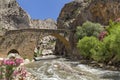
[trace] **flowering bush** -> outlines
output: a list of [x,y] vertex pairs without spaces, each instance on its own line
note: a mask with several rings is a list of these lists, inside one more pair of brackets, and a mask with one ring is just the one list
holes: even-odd
[[[17,74],[19,73],[18,72],[22,74],[21,77],[25,76],[26,72],[25,73],[24,69],[22,69],[18,71],[16,71],[16,69],[22,62],[23,64],[23,59],[17,58],[13,59],[15,58],[11,58],[11,59],[4,60],[3,59],[2,64],[0,68],[0,80],[2,79],[5,80],[12,80],[14,75],[15,77],[16,75]],[[17,73],[16,73],[16,72],[17,72]]]
[[103,39],[106,35],[107,37],[107,32],[105,31],[101,31],[103,32],[100,32],[99,36],[99,40],[102,41],[103,41]]
[[24,78],[26,77],[27,73],[26,69],[23,67],[18,67],[17,69],[16,67],[16,71],[15,69],[13,73],[13,78],[25,79]]

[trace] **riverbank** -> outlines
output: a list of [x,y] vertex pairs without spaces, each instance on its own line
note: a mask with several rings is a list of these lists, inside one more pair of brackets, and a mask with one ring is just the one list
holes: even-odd
[[36,76],[37,76],[38,80],[119,80],[120,78],[120,73],[119,71],[103,70],[105,69],[96,68],[89,66],[85,64],[80,64],[80,62],[78,61],[72,61],[68,59],[61,57],[61,58],[49,60],[46,60],[36,61],[32,63],[26,65],[27,68],[29,72],[30,72]]
[[[101,63],[94,61],[86,60],[81,58],[79,61],[78,59],[66,58],[70,61],[77,61],[81,64],[83,64],[96,68],[101,68],[107,70],[120,71],[120,64],[119,66],[106,64],[105,63]],[[33,60],[30,62],[29,58],[28,60],[27,58],[23,64],[29,64],[29,63],[33,62]],[[0,60],[7,57],[7,55],[1,54],[0,55]],[[1,65],[1,61],[0,63]]]
[[120,65],[119,66],[118,64],[120,64],[120,63],[118,63],[116,66],[115,64],[113,65],[114,64],[109,64],[101,63],[96,61],[84,59],[81,57],[80,59],[68,58],[68,60],[73,61],[77,61],[81,64],[83,64],[96,68],[101,68],[105,70],[119,71],[120,71]]
[[120,71],[120,66],[110,65],[104,63],[100,63],[95,61],[84,60],[80,60],[80,63],[83,64],[94,67],[95,68],[101,68],[106,70],[119,71]]
[[[26,68],[28,76],[27,74],[27,76],[25,80],[38,80],[38,79],[40,76],[42,80],[43,77],[45,78],[51,76],[49,75],[53,75],[50,77],[54,76],[52,72],[51,74],[51,69],[54,73],[54,70],[56,74],[59,75],[61,74],[58,74],[60,69],[62,71],[60,72],[65,71],[65,74],[71,75],[67,73],[76,74],[78,74],[78,76],[81,80],[81,76],[84,76],[84,73],[86,76],[87,69],[86,71],[83,69],[78,70],[80,71],[75,70],[74,69],[81,67],[79,68],[84,68],[86,69],[87,67],[89,71],[92,72],[93,69],[98,70],[100,70],[100,72],[104,71],[108,71],[107,73],[110,77],[111,75],[108,74],[110,74],[115,71],[116,72],[120,72],[117,70],[120,70],[120,68],[118,67],[108,65],[102,64],[104,63],[99,63],[94,61],[86,60],[80,59],[82,60],[75,60],[67,58],[63,58],[61,57],[57,59],[48,60],[34,61],[33,60],[31,61],[28,59],[24,59],[24,63],[22,65]],[[94,74],[93,76],[90,72],[88,75],[89,78],[89,74],[91,77],[97,76]],[[76,80],[80,80],[78,79],[73,79]],[[58,72],[55,71],[58,70]],[[100,73],[101,75],[103,74],[101,73]],[[45,75],[47,76],[43,76],[44,75]],[[90,71],[89,69],[90,67]],[[81,71],[82,70],[82,73]],[[110,70],[110,73],[109,72]],[[43,74],[44,73],[46,74]],[[116,77],[116,74],[115,75]]]

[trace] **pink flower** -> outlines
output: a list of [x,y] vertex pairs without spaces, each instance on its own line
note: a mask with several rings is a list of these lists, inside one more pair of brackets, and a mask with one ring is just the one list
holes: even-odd
[[107,33],[108,32],[104,31],[100,33],[99,36],[99,40],[102,41],[107,34]]
[[21,78],[26,77],[27,73],[26,69],[23,67],[21,67],[17,69],[13,72],[14,77],[15,76],[19,75]]
[[[7,78],[10,78],[10,80],[11,80],[11,78],[11,77],[9,76],[14,75],[15,76],[20,75],[21,78],[26,77],[27,72],[24,68],[20,67],[20,69],[16,70],[17,67],[22,63],[23,63],[23,59],[17,58],[16,59],[12,59],[2,60],[1,64],[2,63],[1,65],[6,67],[5,73],[6,77]],[[0,74],[1,76],[1,72]],[[8,79],[5,79],[7,80],[8,80]],[[1,80],[1,79],[0,78],[0,80]]]
[[21,65],[19,64],[23,63],[23,59],[17,58],[16,57],[15,61],[17,65]]
[[15,65],[17,64],[13,61],[15,60],[11,60],[10,59],[6,60],[3,60],[3,65]]

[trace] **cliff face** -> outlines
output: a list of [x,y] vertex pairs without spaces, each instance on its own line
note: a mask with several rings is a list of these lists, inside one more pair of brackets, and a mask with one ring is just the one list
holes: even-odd
[[67,28],[65,29],[69,28],[67,29],[76,28],[74,27],[80,25],[87,20],[94,22],[96,22],[100,23],[104,25],[108,24],[109,20],[112,19],[110,20],[115,20],[120,17],[120,1],[118,0],[96,0],[98,1],[94,0],[76,0],[74,1],[69,3],[65,5],[62,9],[57,21],[58,25],[58,28]]
[[0,0],[0,27],[2,27],[2,29],[10,30],[15,29],[21,28],[24,27],[22,28],[30,27],[30,18],[26,12],[20,7],[16,1],[17,0]]
[[[120,17],[120,1],[118,0],[74,0],[74,1],[67,4],[63,7],[57,21],[58,28],[61,29],[65,29],[76,30],[76,26],[80,25],[84,22],[88,20],[93,22],[97,22],[103,25],[107,25],[110,19],[113,20],[115,20]],[[78,54],[76,47],[77,40],[76,39],[75,32],[71,32],[71,33],[68,38],[72,48],[73,49],[72,54]],[[58,47],[60,47],[57,52],[59,53],[64,46]],[[61,44],[59,41],[57,45],[60,45]]]
[[31,28],[46,29],[57,29],[57,24],[54,20],[50,19],[45,19],[47,20],[31,20],[31,24],[32,24]]
[[120,17],[120,9],[119,11],[120,7],[120,1],[118,0],[96,0],[98,1],[95,0],[93,1],[85,8],[81,14],[79,14],[79,15],[74,22],[74,24],[78,24],[79,25],[84,22],[84,21],[89,20],[93,22],[97,22],[103,24],[103,25],[107,25],[110,19],[114,21],[115,20]]

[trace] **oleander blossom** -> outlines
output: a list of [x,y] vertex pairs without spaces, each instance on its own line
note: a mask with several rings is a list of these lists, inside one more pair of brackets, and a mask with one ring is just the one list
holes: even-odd
[[13,75],[14,77],[25,78],[27,76],[27,72],[25,68],[26,67],[18,67],[15,71],[14,69]]
[[9,65],[13,66],[11,65],[15,66],[16,64],[14,60],[10,59],[6,60],[1,61],[3,62],[3,65],[8,65],[11,66]]
[[19,64],[23,63],[23,59],[17,58],[15,60],[16,65],[21,65]]
[[[20,75],[21,78],[26,77],[26,73],[27,71],[24,68],[20,68],[17,72],[16,69],[20,66],[21,63],[23,63],[23,59],[20,58],[10,58],[10,59],[4,59],[4,60],[2,60],[2,63],[0,67],[0,70],[3,70],[0,72],[0,80],[3,79],[3,80],[13,80],[13,75],[17,76],[16,75]],[[2,68],[1,66],[4,66],[5,67],[4,70]],[[4,75],[5,77],[3,77]],[[5,74],[3,75],[3,74]],[[15,74],[17,74],[15,75]]]
[[106,31],[102,31],[99,35],[99,40],[102,41],[103,41],[104,37],[107,36],[107,32]]

